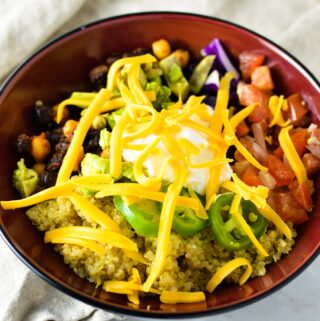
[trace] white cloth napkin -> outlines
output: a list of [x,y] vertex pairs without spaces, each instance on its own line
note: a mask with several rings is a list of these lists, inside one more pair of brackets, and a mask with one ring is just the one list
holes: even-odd
[[[0,0],[0,80],[4,77],[18,64],[40,46],[52,38],[80,25],[102,18],[131,12],[163,10],[191,12],[210,15],[237,23],[262,34],[281,45],[294,55],[308,67],[319,80],[320,77],[320,61],[319,57],[320,43],[320,4],[318,0],[256,0],[233,1],[229,0],[186,0],[182,1],[170,0],[155,1],[141,0],[66,0],[62,1],[52,0]],[[0,321],[43,321],[47,320],[62,321],[74,321],[87,320],[94,321],[117,320],[123,317],[101,311],[63,294],[42,280],[21,263],[0,238]],[[320,259],[317,259],[299,278],[268,298],[242,309],[226,313],[217,318],[222,321],[233,320],[318,320],[320,309],[317,298],[320,294]]]

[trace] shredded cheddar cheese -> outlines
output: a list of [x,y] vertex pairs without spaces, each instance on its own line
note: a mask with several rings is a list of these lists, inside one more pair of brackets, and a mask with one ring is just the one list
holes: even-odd
[[306,170],[302,161],[298,154],[292,141],[289,134],[289,130],[292,129],[292,125],[288,127],[284,128],[280,131],[279,138],[279,142],[282,149],[284,153],[287,158],[290,165],[295,174],[300,185],[301,185],[307,182],[308,177],[307,176]]
[[253,244],[257,249],[260,254],[264,257],[268,257],[268,254],[262,246],[257,239],[249,226],[243,217],[241,213],[241,209],[240,205],[241,199],[242,198],[240,194],[236,194],[232,202],[230,210],[230,214],[235,216],[240,225],[250,239]]
[[72,140],[65,156],[58,174],[56,185],[59,185],[65,182],[69,179],[72,172],[78,159],[79,152],[84,140],[87,133],[94,119],[97,115],[102,106],[106,101],[110,99],[111,93],[112,92],[102,89],[95,98],[92,102],[88,108],[88,112],[81,118],[77,127],[75,130],[73,139]]
[[45,232],[45,237],[44,239],[45,243],[51,242],[53,240],[58,238],[69,237],[74,238],[87,239],[100,242],[105,244],[109,244],[116,247],[133,251],[138,252],[137,245],[133,241],[126,237],[117,233],[112,232],[88,227],[80,226],[67,226],[69,227],[64,227]]
[[247,259],[243,258],[237,258],[230,261],[220,268],[216,272],[208,283],[206,287],[207,291],[211,293],[212,293],[219,284],[230,274],[239,267],[244,265],[248,267],[247,268],[245,272],[242,276],[239,281],[239,284],[242,285],[247,281],[250,276],[252,272],[252,268],[250,263]]
[[160,301],[163,303],[171,304],[184,303],[192,303],[205,301],[206,299],[204,292],[186,292],[166,291],[162,291],[160,297]]
[[176,177],[176,181],[170,185],[167,192],[164,200],[162,209],[160,219],[157,242],[157,248],[155,258],[149,275],[147,279],[143,285],[143,290],[148,292],[151,287],[153,283],[157,278],[161,272],[165,265],[168,249],[169,243],[169,239],[171,231],[172,221],[178,197],[185,181],[187,173],[184,167],[182,167],[178,159],[172,158],[170,163],[173,167]]

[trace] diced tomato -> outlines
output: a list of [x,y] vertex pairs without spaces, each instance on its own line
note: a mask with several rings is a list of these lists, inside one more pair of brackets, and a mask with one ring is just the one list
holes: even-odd
[[[307,131],[306,129],[302,129],[291,135],[290,136],[290,137],[294,145],[296,150],[300,157],[306,152],[307,137],[306,136]],[[283,158],[283,151],[281,147],[279,147],[275,150],[274,151],[274,155],[281,159]]]
[[243,173],[240,177],[242,180],[242,181],[246,183],[247,185],[252,186],[264,185],[260,178],[259,177],[259,170],[252,165],[250,164]]
[[257,88],[261,90],[271,90],[274,88],[274,84],[271,75],[270,68],[267,66],[260,66],[256,68],[255,69],[251,75],[251,84],[255,86]]
[[[246,139],[241,137],[239,140],[242,145],[252,154],[253,154],[252,144]],[[242,155],[237,149],[234,154],[234,159],[237,161],[241,161],[246,159],[242,156]]]
[[241,121],[237,127],[236,128],[236,135],[239,136],[244,136],[249,133],[249,128],[245,121]]
[[263,55],[262,55],[247,51],[246,51],[239,53],[239,58],[240,64],[239,68],[242,74],[244,80],[249,80],[250,77],[255,68],[259,66],[263,63],[264,57]]
[[249,116],[249,122],[258,122],[271,117],[271,114],[268,105],[270,94],[269,92],[259,90],[254,86],[249,84],[245,84],[240,82],[237,88],[237,92],[240,104],[246,106],[256,103],[260,103],[262,106],[257,106]]
[[291,221],[294,225],[298,225],[308,220],[308,215],[305,209],[301,207],[293,195],[289,192],[285,192],[281,193],[271,193],[269,200],[273,208],[285,222]]
[[275,178],[278,187],[279,186],[283,186],[288,185],[292,182],[295,177],[295,175],[293,171],[283,162],[280,159],[273,155],[269,154],[262,164],[269,169],[270,174]]
[[312,201],[309,189],[307,184],[305,183],[301,185],[300,186],[297,180],[294,180],[293,182],[288,185],[290,186],[288,186],[291,193],[301,206],[308,211],[311,210],[312,205]]
[[299,93],[295,93],[297,94],[292,95],[287,98],[288,106],[288,110],[283,112],[285,119],[289,119],[291,120],[293,125],[298,126],[300,125],[300,121],[302,121],[302,118],[307,114],[309,110],[307,105],[305,101],[303,101],[303,100]]
[[312,177],[316,172],[320,170],[320,159],[311,153],[305,153],[302,158],[303,163],[306,169],[308,177]]

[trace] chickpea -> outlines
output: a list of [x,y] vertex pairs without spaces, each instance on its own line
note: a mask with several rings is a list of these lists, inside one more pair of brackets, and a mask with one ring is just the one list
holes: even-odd
[[79,155],[78,153],[77,159],[75,165],[73,169],[73,171],[79,171],[79,165],[82,160],[84,157],[84,149],[82,145],[79,151]]
[[185,68],[188,64],[190,59],[190,55],[188,51],[187,50],[179,49],[177,51],[176,49],[173,53],[178,61],[181,67],[181,68]]
[[66,137],[67,137],[74,131],[78,124],[78,121],[76,121],[71,119],[69,120],[65,123],[65,124],[63,128],[63,132]]
[[43,173],[45,169],[45,164],[43,163],[37,163],[33,165],[33,168],[39,175]]
[[171,49],[170,45],[168,41],[164,39],[160,39],[160,40],[153,42],[152,45],[153,54],[159,59],[162,59],[166,57],[171,53]]
[[110,147],[109,147],[105,149],[101,152],[100,157],[105,158],[111,159],[110,158]]
[[31,140],[31,154],[37,163],[41,163],[45,161],[48,156],[50,155],[51,149],[50,143],[46,138],[45,134],[41,132],[41,135],[37,136],[33,136]]

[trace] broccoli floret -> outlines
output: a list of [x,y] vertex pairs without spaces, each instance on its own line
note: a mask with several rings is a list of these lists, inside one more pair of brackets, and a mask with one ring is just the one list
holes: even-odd
[[111,132],[109,132],[105,127],[104,129],[100,131],[100,135],[99,144],[100,146],[103,150],[109,147],[110,146]]
[[124,109],[125,108],[120,108],[113,112],[109,115],[107,116],[107,120],[110,127],[113,129],[116,123],[116,118],[120,116],[123,113]]
[[39,181],[39,177],[38,173],[34,170],[32,169],[28,169],[25,165],[24,160],[22,157],[19,162],[17,164],[18,168],[14,171],[13,176],[13,184],[17,191],[20,193],[21,197],[26,197],[30,196],[33,191],[37,188]]

